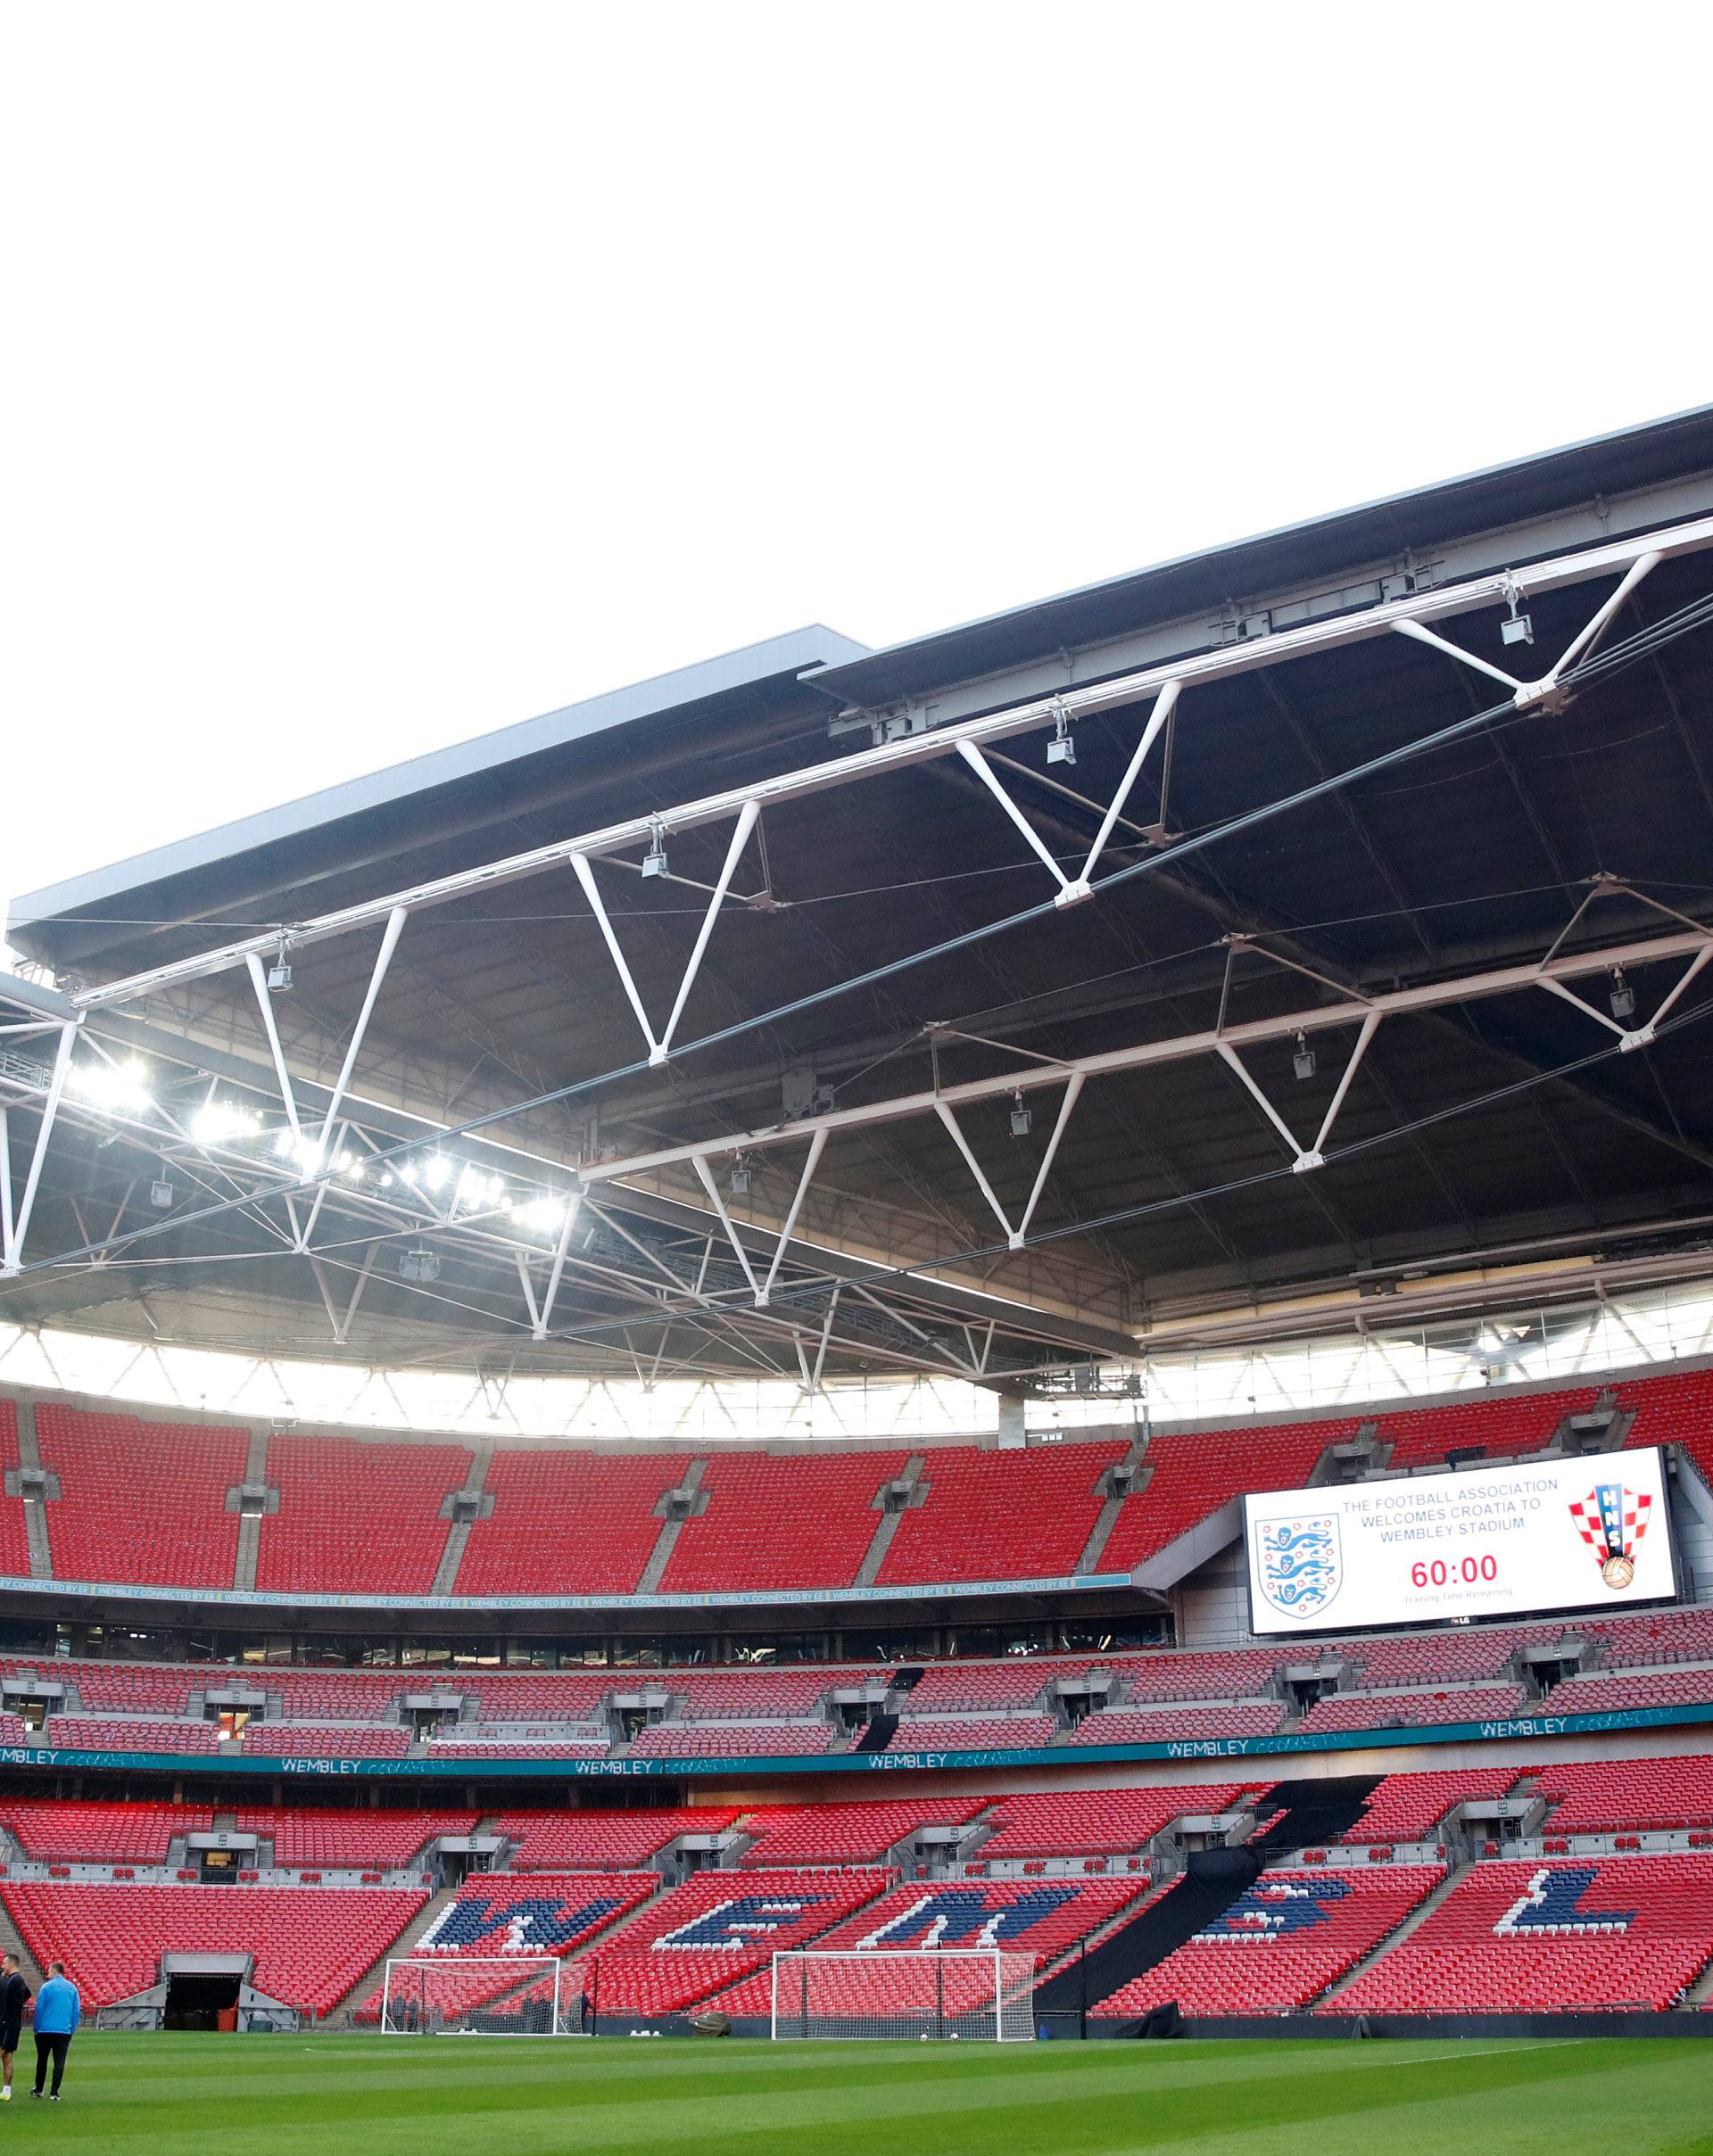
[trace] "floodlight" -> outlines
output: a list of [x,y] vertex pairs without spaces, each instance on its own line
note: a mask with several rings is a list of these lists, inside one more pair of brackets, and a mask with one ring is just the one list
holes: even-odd
[[741,1157],[732,1166],[730,1176],[730,1193],[734,1197],[746,1197],[749,1195],[752,1185],[752,1169]]
[[280,938],[277,955],[267,974],[266,985],[271,994],[288,993],[293,987],[293,970],[289,962],[287,939],[282,935]]
[[438,1277],[441,1268],[438,1255],[425,1246],[418,1246],[402,1252],[399,1260],[400,1276],[407,1282],[430,1284]]
[[1615,1020],[1625,1020],[1633,1016],[1635,1010],[1635,997],[1620,965],[1613,968],[1610,998],[1611,1013]]
[[1509,618],[1501,623],[1502,642],[1507,646],[1520,644],[1532,646],[1535,640],[1531,617],[1519,610],[1519,601],[1527,596],[1522,586],[1507,574],[1500,588],[1509,606]]
[[1068,713],[1061,706],[1055,711],[1055,732],[1047,748],[1046,761],[1049,765],[1061,764],[1073,766],[1076,762],[1075,744],[1070,731]]
[[665,847],[665,825],[657,822],[651,826],[650,847],[641,863],[641,874],[646,879],[666,877],[668,871],[667,855]]
[[1310,1080],[1314,1075],[1318,1065],[1314,1050],[1308,1045],[1304,1033],[1299,1030],[1296,1038],[1296,1047],[1293,1056],[1293,1066],[1295,1077],[1300,1081]]
[[175,1187],[163,1171],[152,1181],[150,1188],[150,1202],[156,1210],[165,1211],[170,1210],[175,1201]]
[[1014,1138],[1022,1138],[1029,1135],[1032,1121],[1031,1111],[1025,1103],[1021,1089],[1015,1093],[1009,1120],[1011,1134]]

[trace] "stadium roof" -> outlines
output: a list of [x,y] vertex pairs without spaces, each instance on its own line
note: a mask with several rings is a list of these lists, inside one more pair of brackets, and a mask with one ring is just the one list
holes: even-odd
[[1183,559],[881,652],[814,628],[517,726],[21,899],[9,934],[45,978],[1,988],[0,1085],[10,1137],[0,1315],[305,1354],[647,1376],[936,1369],[1011,1386],[1088,1384],[1087,1368],[1150,1341],[1585,1292],[1604,1268],[1701,1269],[1713,1194],[1713,1095],[1698,1028],[1713,910],[1713,408]]

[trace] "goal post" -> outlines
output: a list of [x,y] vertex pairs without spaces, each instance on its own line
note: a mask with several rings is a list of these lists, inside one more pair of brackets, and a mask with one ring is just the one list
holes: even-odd
[[983,1948],[934,1951],[860,1949],[847,1952],[793,1950],[776,1953],[772,1962],[771,2035],[774,2039],[821,2038],[1031,2040],[1035,2034],[1033,2011],[1037,1962],[1033,1955]]
[[583,1992],[579,1976],[556,1957],[392,1957],[386,1961],[379,2017],[379,2028],[387,2034],[575,2035],[584,2033]]

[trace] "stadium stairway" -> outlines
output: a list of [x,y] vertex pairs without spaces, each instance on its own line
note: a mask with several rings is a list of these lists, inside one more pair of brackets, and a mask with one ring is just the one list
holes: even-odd
[[1395,1946],[1402,1943],[1438,1909],[1474,1866],[1469,1863],[1450,1867],[1442,1881],[1395,1926],[1342,1975],[1307,2004],[1315,2009],[1331,2000]]
[[12,1920],[9,1911],[0,1903],[0,1953],[10,1952],[18,1955],[21,1972],[30,1987],[32,1994],[38,1992],[45,1979],[45,1972],[32,1954]]
[[404,1930],[385,1949],[372,1966],[345,1995],[335,2003],[326,2019],[330,2021],[337,2018],[343,2026],[350,2026],[357,2010],[375,1997],[384,1987],[387,1960],[409,1955],[452,1900],[459,1890],[453,1885],[435,1892]]
[[1190,1853],[1187,1871],[1175,1886],[1041,1985],[1036,1995],[1037,2017],[1073,2015],[1113,1994],[1164,1960],[1236,1903],[1267,1864],[1305,1846],[1335,1840],[1358,1819],[1378,1783],[1378,1777],[1347,1777],[1324,1780],[1303,1780],[1277,1784],[1259,1806],[1265,1822],[1260,1833],[1245,1845]]

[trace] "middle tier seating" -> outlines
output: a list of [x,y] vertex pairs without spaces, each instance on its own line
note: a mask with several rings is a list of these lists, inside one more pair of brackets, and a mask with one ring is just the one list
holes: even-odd
[[669,1758],[805,1755],[832,1751],[838,1740],[837,1733],[827,1722],[795,1722],[782,1721],[770,1722],[692,1724],[671,1722],[648,1726],[640,1731],[630,1746],[630,1756],[637,1758]]
[[161,1803],[13,1798],[0,1804],[0,1822],[29,1857],[51,1862],[79,1861],[161,1864],[166,1863],[170,1841],[176,1835],[210,1831],[214,1813],[205,1806]]
[[235,1814],[236,1830],[272,1840],[275,1864],[286,1867],[401,1868],[414,1862],[430,1842],[443,1836],[467,1836],[474,1832],[479,1814],[468,1810],[353,1809],[245,1807]]
[[887,1748],[896,1752],[924,1752],[1033,1749],[1052,1743],[1060,1733],[1056,1721],[1046,1714],[1019,1714],[1005,1716],[901,1716]]
[[733,1806],[710,1805],[632,1812],[514,1810],[494,1815],[491,1830],[514,1846],[509,1861],[514,1870],[527,1871],[640,1869],[682,1834],[719,1835],[739,1816]]
[[1285,1711],[1281,1701],[1237,1701],[1218,1706],[1143,1709],[1118,1708],[1096,1712],[1086,1716],[1076,1728],[1072,1741],[1080,1745],[1188,1742],[1223,1738],[1255,1738],[1271,1734],[1279,1729]]
[[411,1749],[411,1732],[401,1725],[296,1725],[272,1722],[250,1724],[244,1732],[243,1749],[244,1757],[384,1758],[402,1756]]
[[984,1809],[981,1798],[920,1797],[913,1799],[759,1806],[746,1816],[744,1829],[757,1842],[739,1860],[742,1869],[849,1863],[877,1863],[925,1825],[959,1825],[973,1820]]
[[1263,1782],[1181,1783],[1154,1788],[1066,1789],[1006,1796],[995,1802],[990,1822],[996,1830],[979,1850],[980,1860],[1091,1855],[1139,1852],[1176,1817],[1217,1815],[1237,1808],[1268,1786]]
[[1386,1777],[1368,1798],[1359,1819],[1338,1838],[1345,1843],[1378,1845],[1432,1841],[1448,1813],[1460,1804],[1480,1799],[1495,1800],[1510,1796],[1534,1770],[1496,1765],[1492,1767],[1394,1773]]
[[1549,1835],[1600,1834],[1618,1830],[1713,1830],[1713,1759],[1702,1756],[1571,1762],[1553,1759],[1539,1772],[1540,1791],[1552,1807],[1545,1830]]
[[1300,1727],[1304,1733],[1428,1725],[1505,1719],[1529,1711],[1529,1701],[1523,1685],[1474,1686],[1440,1692],[1338,1693],[1320,1698],[1303,1718]]
[[221,1748],[217,1729],[210,1723],[164,1719],[146,1720],[55,1714],[49,1717],[46,1737],[54,1747],[81,1751],[146,1753],[213,1754]]

